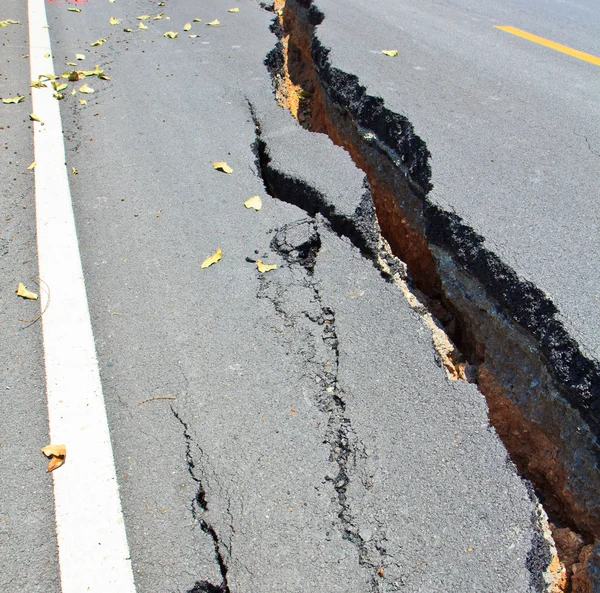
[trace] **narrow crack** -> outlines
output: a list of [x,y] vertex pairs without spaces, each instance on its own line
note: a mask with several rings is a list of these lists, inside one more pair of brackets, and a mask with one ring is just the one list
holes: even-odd
[[[382,99],[369,95],[356,76],[331,66],[328,49],[321,44],[315,30],[326,18],[312,0],[276,0],[270,8],[276,15],[270,30],[277,36],[276,45],[264,61],[272,76],[276,101],[290,111],[304,129],[325,134],[336,144],[346,149],[356,165],[365,172],[377,216],[375,221],[393,253],[407,264],[410,288],[397,281],[409,302],[416,297],[430,314],[430,327],[449,337],[451,354],[443,364],[450,375],[475,382],[488,401],[490,422],[496,428],[520,474],[533,483],[555,530],[565,530],[588,545],[600,539],[600,479],[597,469],[600,458],[600,362],[587,358],[561,322],[555,304],[534,285],[521,278],[485,246],[485,240],[453,213],[445,211],[428,199],[431,174],[427,146],[415,133],[407,117],[387,110]],[[258,129],[256,150],[267,187],[277,189],[284,185],[268,158],[268,148]],[[315,202],[303,208],[310,214],[322,213],[340,235],[330,215],[332,204]],[[571,591],[570,572],[565,584],[556,590]],[[570,553],[558,542],[561,559]],[[351,232],[341,232],[356,243]]]
[[191,504],[191,513],[194,521],[198,523],[202,531],[210,537],[213,543],[215,558],[218,565],[222,580],[221,585],[215,585],[205,581],[197,582],[188,593],[230,593],[227,576],[228,568],[224,555],[220,539],[214,527],[207,521],[205,517],[208,510],[207,493],[202,479],[202,475],[198,476],[196,472],[203,473],[198,461],[194,461],[192,447],[193,443],[198,450],[202,459],[204,452],[198,444],[194,443],[187,424],[171,404],[171,410],[174,416],[183,427],[186,446],[186,461],[189,475],[197,485],[197,492]]
[[[383,545],[385,537],[383,529],[367,542],[360,534],[356,518],[352,510],[348,490],[352,482],[359,483],[359,476],[366,472],[365,464],[367,457],[364,445],[354,430],[350,419],[347,415],[343,389],[339,381],[340,358],[339,339],[337,332],[335,310],[325,303],[313,274],[321,244],[318,219],[306,218],[285,225],[277,230],[271,242],[271,248],[284,259],[289,269],[293,271],[293,277],[289,285],[275,277],[261,276],[257,297],[269,300],[288,328],[301,335],[301,339],[293,342],[303,344],[297,353],[303,360],[303,365],[307,372],[306,376],[316,383],[314,398],[319,410],[328,416],[327,427],[323,442],[329,446],[330,460],[337,465],[337,474],[326,478],[335,490],[339,510],[337,514],[338,527],[343,538],[353,544],[357,551],[359,565],[367,569],[370,574],[372,593],[378,592],[384,577],[384,567],[389,560]],[[287,291],[297,291],[299,286],[307,290],[305,309],[295,311],[292,305],[288,305]],[[280,199],[278,194],[271,194],[273,198]]]

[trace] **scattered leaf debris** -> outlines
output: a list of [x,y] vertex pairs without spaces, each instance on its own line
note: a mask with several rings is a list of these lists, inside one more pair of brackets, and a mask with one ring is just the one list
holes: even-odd
[[178,37],[178,32],[170,31],[166,32],[165,32],[163,36],[167,38],[174,39]]
[[115,17],[110,17],[109,20],[109,24],[112,25],[117,25],[120,23],[120,19],[119,19]]
[[209,26],[216,26],[220,25],[220,21],[217,19],[214,20],[207,23],[205,23]]
[[41,119],[34,113],[30,113],[30,115],[29,116],[32,121],[36,121],[40,123],[43,123]]
[[221,260],[222,254],[222,249],[220,246],[215,253],[204,260],[201,265],[201,269],[207,268]]
[[76,59],[80,61],[85,60],[86,56],[85,55],[80,53],[76,53],[75,55]]
[[6,27],[9,25],[15,25],[22,24],[20,23],[22,22],[10,19],[8,19],[6,20],[0,21],[0,27]]
[[72,167],[72,174],[74,175],[78,175],[79,171],[74,167]]
[[32,170],[34,169],[36,165],[36,161],[33,161],[27,168],[27,170]]
[[25,299],[35,300],[39,299],[37,293],[34,293],[28,290],[22,282],[19,282],[16,291],[15,291],[17,295]]
[[219,170],[225,173],[229,174],[233,173],[233,169],[225,162],[213,162],[213,166],[215,170]]
[[87,94],[92,94],[96,91],[90,87],[86,84],[84,84],[79,88],[79,92]]
[[42,448],[41,450],[44,455],[50,459],[49,464],[48,462],[47,472],[51,472],[64,464],[66,457],[66,445],[63,444],[59,445],[55,445],[51,444]]
[[398,56],[398,50],[382,50],[381,53],[391,57],[395,57]]
[[262,207],[262,201],[260,197],[261,196],[255,195],[250,198],[244,202],[244,206],[248,209],[253,209],[257,211],[259,211]]
[[138,26],[138,29],[146,30],[149,28],[141,22],[140,22]]
[[270,271],[274,270],[277,268],[276,264],[266,264],[260,259],[256,261],[258,271],[261,273],[266,273]]
[[66,9],[68,10],[67,11],[80,13],[83,11],[80,8],[70,7]]
[[228,12],[231,13],[239,13],[239,8],[232,8],[228,9]]
[[186,31],[187,31],[191,30],[192,24],[188,22],[183,26],[183,30]]
[[107,42],[107,39],[105,38],[101,38],[91,43],[90,44],[91,47],[95,47],[100,46]]

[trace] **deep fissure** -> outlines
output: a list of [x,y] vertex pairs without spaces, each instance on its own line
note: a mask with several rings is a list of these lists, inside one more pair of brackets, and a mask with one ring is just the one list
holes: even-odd
[[[218,565],[222,580],[221,585],[215,585],[206,581],[198,581],[188,593],[198,593],[202,592],[211,593],[231,593],[229,588],[227,579],[228,567],[226,563],[222,552],[220,539],[214,527],[203,518],[202,514],[208,511],[207,493],[201,478],[197,476],[195,472],[196,466],[192,452],[192,444],[193,440],[187,424],[171,404],[171,410],[174,416],[182,426],[184,430],[184,436],[186,444],[186,460],[188,472],[192,479],[197,485],[197,492],[191,504],[191,513],[193,518],[198,524],[203,532],[211,538],[213,545],[215,555],[215,559]],[[203,451],[199,448],[202,455]]]
[[[600,510],[596,502],[598,481],[595,470],[600,454],[597,441],[600,370],[596,362],[586,359],[557,318],[556,307],[535,286],[521,279],[484,246],[484,241],[456,215],[444,211],[426,200],[431,187],[427,147],[416,135],[407,119],[386,109],[382,99],[368,95],[355,76],[336,69],[329,62],[329,51],[321,44],[314,30],[325,18],[311,0],[277,0],[271,8],[277,15],[271,28],[279,40],[265,62],[273,77],[276,99],[308,130],[327,134],[334,143],[346,149],[357,166],[365,172],[381,232],[396,255],[407,264],[415,292],[424,294],[427,305],[442,305],[432,311],[468,361],[476,382],[488,401],[490,419],[522,476],[532,481],[552,521],[561,559],[576,557],[582,565],[592,542],[600,539]],[[306,212],[326,216],[335,231],[348,237],[370,258],[376,253],[372,239],[364,246],[350,230],[327,216],[328,205],[315,203]],[[266,185],[282,185],[270,164],[259,133],[257,150]],[[555,436],[577,434],[574,440]],[[564,560],[569,577],[572,562]],[[571,591],[570,580],[560,590]]]

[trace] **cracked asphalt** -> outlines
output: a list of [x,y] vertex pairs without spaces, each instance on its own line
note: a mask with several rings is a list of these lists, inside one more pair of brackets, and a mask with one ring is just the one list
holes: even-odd
[[[393,592],[498,591],[513,593],[550,591],[547,572],[554,552],[545,537],[545,516],[530,485],[518,476],[488,418],[485,399],[473,384],[448,380],[426,324],[374,261],[382,246],[363,174],[325,135],[310,133],[276,104],[265,58],[278,41],[269,29],[274,15],[252,0],[238,0],[239,14],[221,1],[119,1],[83,3],[80,13],[67,11],[68,3],[47,4],[55,70],[62,73],[78,53],[85,53],[85,69],[98,64],[111,80],[92,80],[86,106],[67,91],[61,105],[69,172],[78,235],[137,593]],[[21,105],[0,105],[3,222],[0,238],[1,317],[3,372],[0,400],[0,592],[60,593],[51,481],[39,450],[48,440],[40,324],[17,321],[40,313],[12,295],[17,282],[37,277],[32,173],[26,169],[33,159],[29,96]],[[25,24],[1,28],[0,97],[27,92],[30,82]],[[23,2],[4,0],[0,17],[28,22]],[[220,246],[223,260],[204,270],[199,265]],[[258,212],[244,208],[244,200],[260,194],[264,207]],[[139,31],[138,15],[165,13]],[[213,169],[213,161],[226,161],[233,169],[231,176]],[[278,268],[265,274],[256,271],[257,258]],[[162,37],[167,30],[179,31],[177,39]],[[89,47],[98,38],[108,39],[102,46]],[[332,39],[343,32],[323,29]]]

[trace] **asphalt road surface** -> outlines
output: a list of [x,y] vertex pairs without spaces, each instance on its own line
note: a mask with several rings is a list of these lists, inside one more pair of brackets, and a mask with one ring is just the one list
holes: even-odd
[[[448,379],[422,311],[406,300],[403,283],[385,278],[371,256],[379,238],[363,176],[346,152],[324,136],[306,130],[276,102],[265,58],[278,41],[269,28],[275,15],[254,1],[93,0],[46,3],[54,72],[101,69],[106,74],[68,82],[60,107],[71,196],[133,576],[137,593],[380,592],[551,592],[555,551],[537,495],[516,470],[488,419],[486,400],[474,384]],[[589,358],[598,356],[599,299],[598,164],[600,149],[597,66],[494,28],[507,24],[598,56],[600,12],[592,2],[479,4],[476,9],[459,2],[318,2],[326,18],[318,30],[335,66],[352,73],[391,109],[407,116],[432,153],[432,199],[461,216],[508,265],[551,297],[568,329]],[[1,188],[0,268],[2,381],[0,385],[0,592],[71,593],[63,575],[80,569],[80,591],[109,593],[108,578],[91,579],[57,544],[57,534],[85,546],[104,516],[101,506],[73,532],[55,520],[55,507],[80,507],[77,493],[54,500],[53,476],[76,476],[69,461],[49,475],[40,448],[49,443],[45,363],[40,304],[14,295],[17,282],[50,295],[47,312],[51,315],[53,287],[38,275],[35,192],[43,162],[28,170],[35,157],[32,112],[30,60],[38,39],[28,37],[27,2],[3,0],[0,17],[20,22],[0,28],[0,97],[26,96],[19,104],[0,104]],[[111,562],[111,540],[90,561]],[[220,247],[223,258],[208,268],[200,264]],[[260,212],[243,206],[254,194],[263,200]],[[233,173],[215,170],[215,161],[226,161]],[[261,274],[256,260],[278,267]],[[398,58],[383,56],[380,49],[398,49]]]

